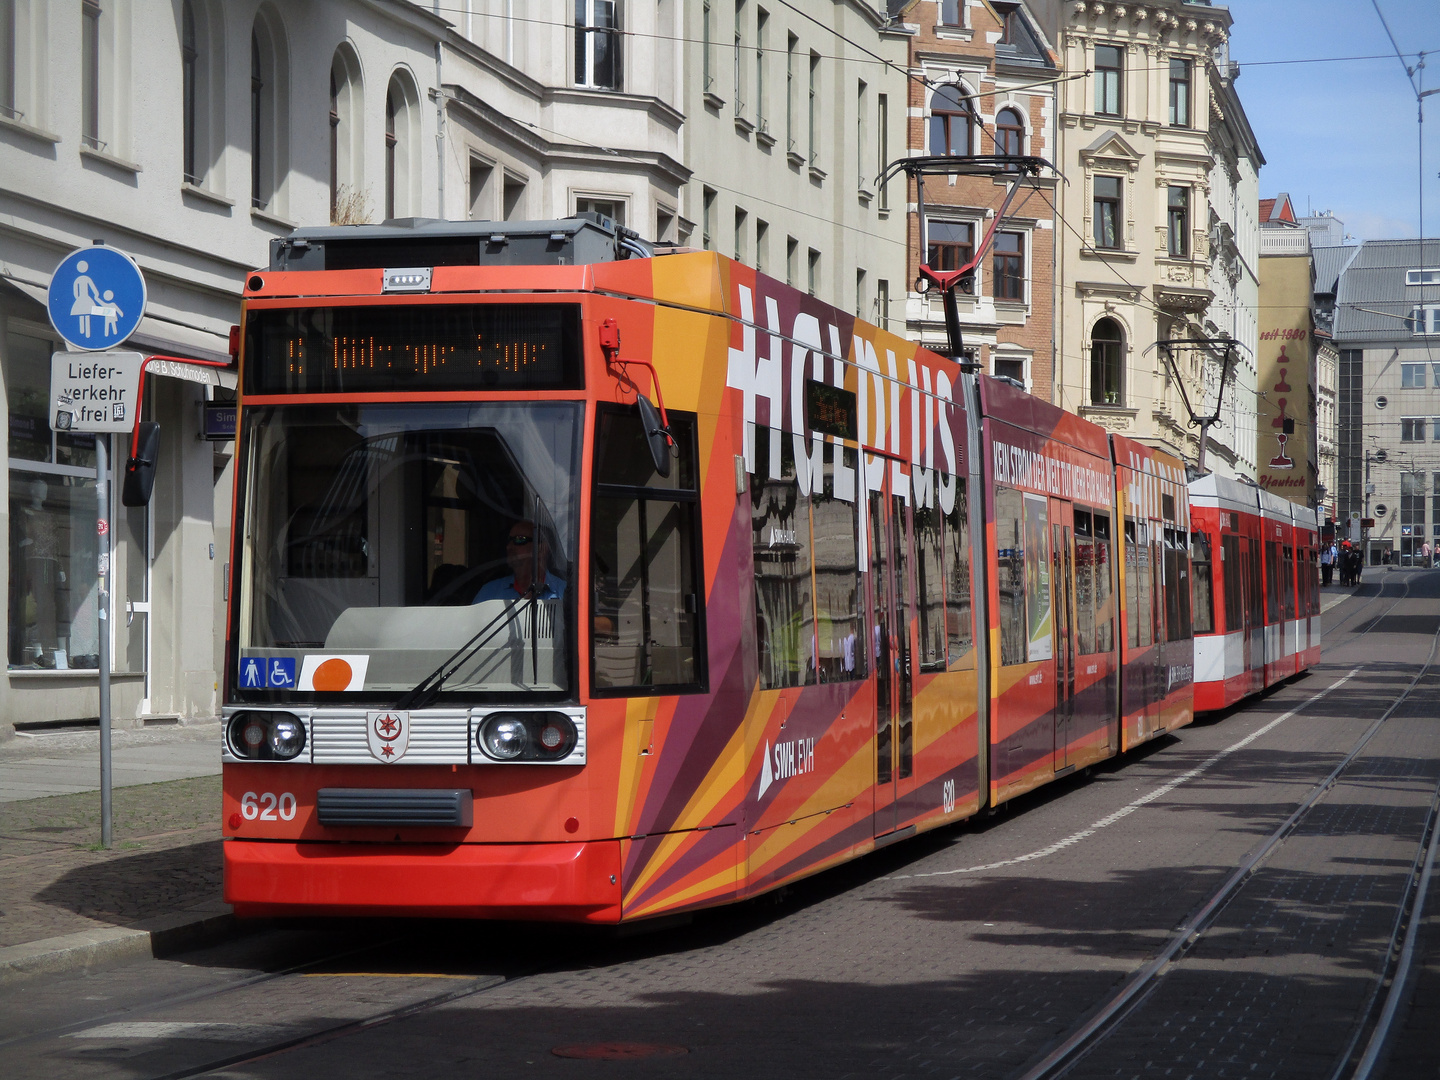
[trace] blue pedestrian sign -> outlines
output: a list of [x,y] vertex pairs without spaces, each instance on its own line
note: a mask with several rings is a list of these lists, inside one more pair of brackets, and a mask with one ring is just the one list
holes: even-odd
[[106,245],[96,245],[75,250],[63,260],[53,274],[48,295],[48,311],[52,325],[72,348],[87,351],[111,349],[125,341],[137,328],[145,310],[147,293],[142,271],[129,255]]
[[241,658],[240,667],[239,684],[241,688],[264,688],[266,684],[265,669],[266,658],[262,657],[247,656]]

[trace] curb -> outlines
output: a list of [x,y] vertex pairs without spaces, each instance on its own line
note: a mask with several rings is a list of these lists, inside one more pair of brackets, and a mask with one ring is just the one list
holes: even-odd
[[105,968],[143,959],[158,958],[201,947],[220,943],[258,928],[260,924],[238,922],[225,904],[213,904],[203,908],[161,917],[139,928],[102,927],[0,948],[0,986],[11,985],[37,976]]

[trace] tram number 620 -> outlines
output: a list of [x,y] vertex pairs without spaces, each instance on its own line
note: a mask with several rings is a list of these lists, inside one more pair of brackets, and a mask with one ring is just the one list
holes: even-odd
[[948,814],[953,813],[955,806],[955,783],[953,779],[944,781],[942,788],[942,793],[943,813]]
[[241,813],[246,820],[256,820],[268,821],[281,820],[290,821],[296,816],[297,802],[293,793],[284,792],[277,795],[271,792],[246,792],[241,800]]

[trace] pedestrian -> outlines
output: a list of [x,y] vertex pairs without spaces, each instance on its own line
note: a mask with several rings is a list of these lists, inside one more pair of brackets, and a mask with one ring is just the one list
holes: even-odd
[[1432,555],[1432,551],[1430,543],[1426,540],[1422,545],[1420,552],[1420,560],[1419,565],[1426,568],[1431,567]]
[[1320,556],[1321,586],[1327,586],[1331,585],[1336,550],[1333,542],[1323,549]]

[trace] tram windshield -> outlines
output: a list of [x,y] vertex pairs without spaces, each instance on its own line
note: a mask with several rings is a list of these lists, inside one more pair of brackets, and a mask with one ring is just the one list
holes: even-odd
[[580,403],[442,403],[289,405],[251,408],[245,413],[242,514],[234,675],[236,689],[401,696],[458,653],[464,660],[443,684],[446,695],[469,696],[509,692],[570,696],[574,683],[574,555],[576,550],[582,408]]

